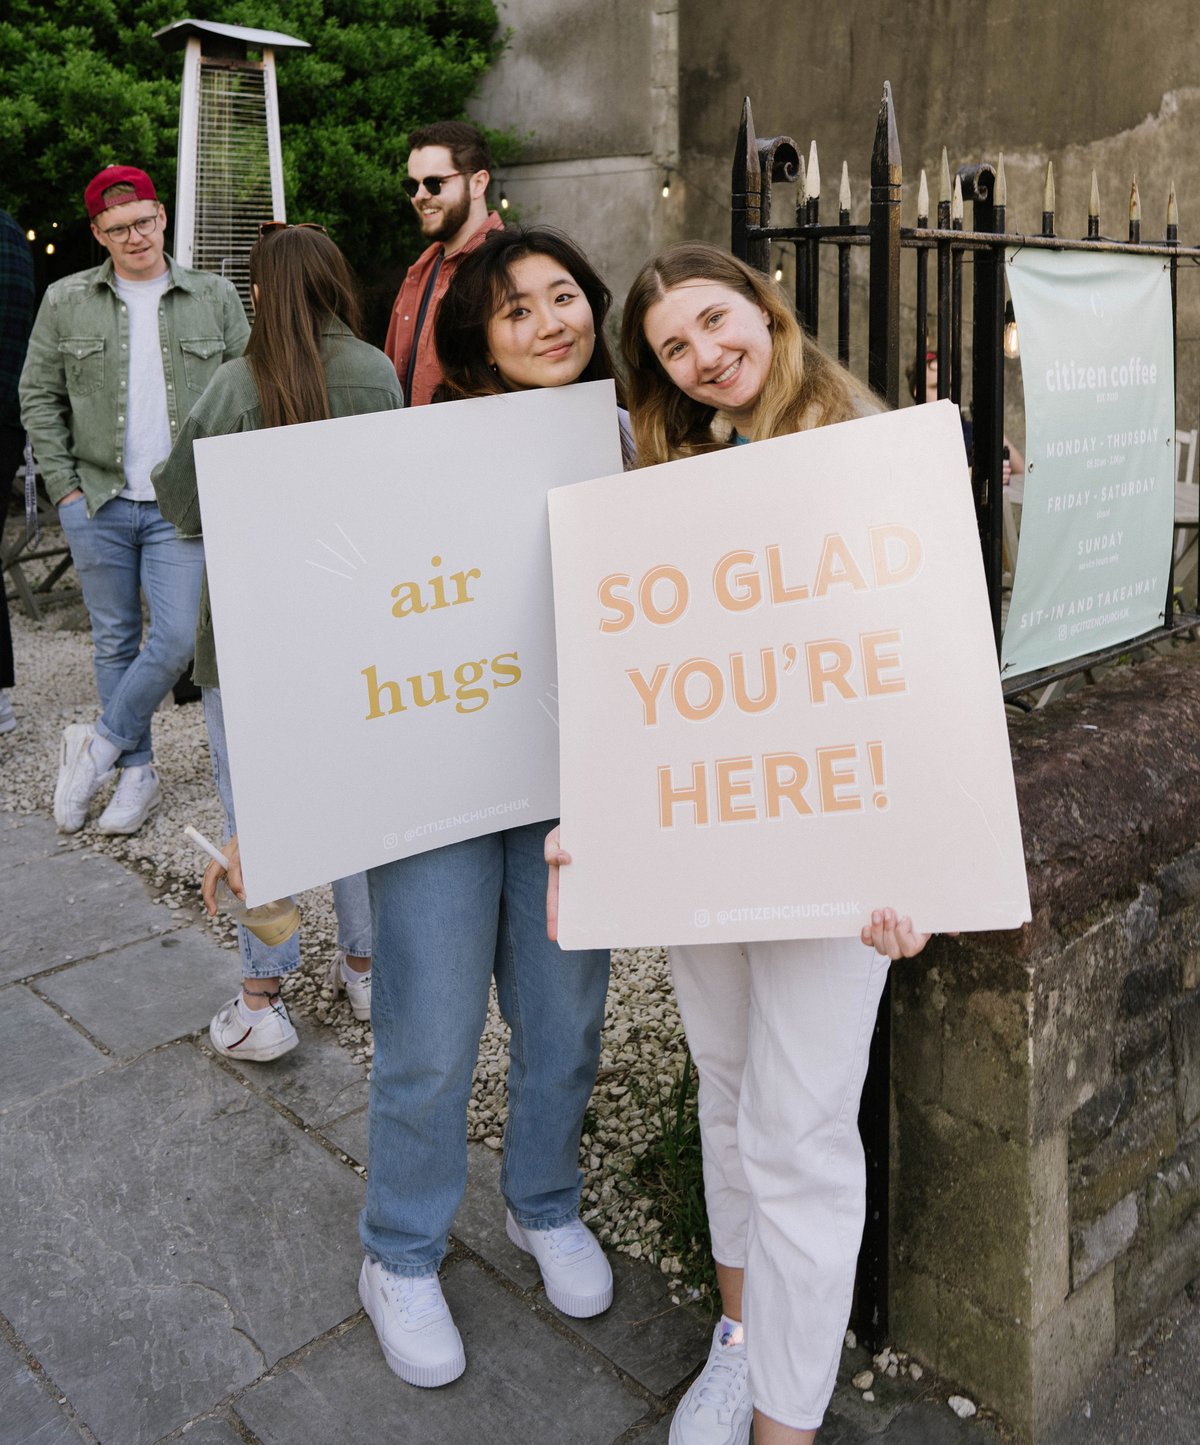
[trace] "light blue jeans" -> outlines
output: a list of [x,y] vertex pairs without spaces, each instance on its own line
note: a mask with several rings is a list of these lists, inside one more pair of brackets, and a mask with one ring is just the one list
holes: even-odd
[[609,971],[608,951],[564,951],[546,938],[544,840],[552,821],[503,831],[376,867],[368,873],[375,944],[372,1007],[374,1050],[369,1113],[369,1177],[359,1231],[365,1251],[395,1273],[417,1277],[437,1272],[467,1178],[467,1109],[492,978],[511,1033],[501,1190],[516,1220],[525,1228],[554,1228],[578,1216],[581,1181],[578,1158],[583,1117],[595,1082]]
[[[337,926],[337,947],[354,956],[370,957],[372,951],[370,907],[366,874],[361,872],[332,883]],[[237,831],[220,688],[204,687],[202,691],[205,720],[209,738],[212,771],[226,820],[225,841]],[[237,933],[244,977],[269,978],[286,974],[295,969],[300,963],[300,931],[280,945],[270,948],[239,924]]]
[[[113,498],[89,518],[83,496],[59,506],[59,516],[90,618],[94,647],[94,667],[101,707],[96,731],[122,750],[116,766],[133,767],[152,761],[151,723],[154,712],[191,660],[204,564],[203,543],[198,539],[180,539],[154,503]],[[142,591],[150,609],[150,625],[143,645]]]

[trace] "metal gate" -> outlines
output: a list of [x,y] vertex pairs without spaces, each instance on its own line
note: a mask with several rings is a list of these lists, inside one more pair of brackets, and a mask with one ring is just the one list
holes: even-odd
[[[732,173],[732,251],[768,275],[772,245],[793,245],[795,252],[795,305],[801,324],[815,337],[819,337],[821,249],[833,246],[837,263],[836,345],[826,345],[847,366],[852,356],[850,250],[869,247],[867,375],[868,385],[893,408],[901,400],[901,257],[911,253],[915,269],[915,322],[910,353],[923,362],[930,336],[930,262],[934,269],[932,324],[939,360],[938,397],[961,401],[965,327],[970,326],[974,448],[972,478],[977,521],[997,649],[1000,645],[1003,580],[1003,341],[1005,314],[1004,251],[1011,246],[1065,250],[1100,250],[1169,258],[1173,327],[1177,317],[1177,265],[1200,260],[1200,248],[1179,244],[1176,199],[1172,188],[1164,240],[1144,243],[1135,181],[1127,240],[1102,238],[1095,185],[1085,239],[1071,240],[1055,235],[1053,169],[1048,169],[1040,233],[1008,232],[1003,162],[959,167],[952,187],[944,150],[939,195],[933,226],[923,171],[916,227],[901,226],[901,156],[890,84],[885,83],[875,129],[870,168],[870,210],[867,225],[851,225],[851,199],[844,166],[836,225],[821,222],[815,142],[806,166],[792,137],[756,138],[749,97],[744,101]],[[867,1159],[867,1216],[858,1274],[854,1327],[874,1350],[884,1342],[888,1327],[888,1194],[890,993],[885,993],[876,1027],[859,1120]],[[1162,626],[1130,642],[1004,683],[1005,699],[1015,700],[1111,658],[1200,625],[1200,615],[1175,613],[1170,577]],[[773,184],[800,185],[794,216],[778,225],[773,218]],[[963,261],[969,253],[973,261],[970,296],[963,295]],[[916,366],[917,401],[925,400],[925,367]],[[972,205],[972,230],[964,229],[964,208]]]

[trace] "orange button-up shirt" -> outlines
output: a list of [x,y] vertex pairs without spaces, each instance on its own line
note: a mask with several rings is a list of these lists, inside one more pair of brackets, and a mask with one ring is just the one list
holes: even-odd
[[407,272],[393,309],[385,342],[384,350],[395,366],[400,382],[404,386],[415,339],[417,350],[410,395],[406,391],[405,402],[410,406],[428,404],[443,375],[436,351],[433,333],[437,308],[449,285],[460,259],[481,245],[490,232],[503,229],[503,221],[498,213],[490,212],[487,219],[454,254],[443,259],[423,321],[420,336],[415,335],[420,307],[426,284],[443,250],[441,242],[428,247]]

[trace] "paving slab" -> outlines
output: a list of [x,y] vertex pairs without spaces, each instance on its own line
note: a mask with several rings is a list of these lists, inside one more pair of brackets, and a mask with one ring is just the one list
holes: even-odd
[[665,1415],[655,1421],[636,1423],[621,1439],[621,1445],[669,1445],[669,1434],[673,1410],[668,1410]]
[[708,1354],[714,1322],[704,1309],[694,1304],[674,1304],[669,1280],[646,1264],[614,1251],[608,1253],[614,1277],[614,1303],[606,1313],[587,1320],[573,1319],[554,1310],[560,1321],[657,1396],[667,1396],[687,1379]]
[[186,1429],[186,1433],[176,1437],[180,1441],[180,1445],[245,1445],[245,1438],[241,1431],[223,1417],[209,1417],[192,1424]]
[[84,1438],[60,1409],[44,1383],[38,1379],[7,1341],[0,1339],[0,1422],[0,1437],[13,1445],[79,1445]]
[[0,1259],[0,1310],[104,1445],[143,1445],[210,1411],[279,1360],[356,1314],[359,1251],[354,1223],[363,1192],[360,1178],[191,1044],[174,1044],[0,1116],[0,1169],[6,1179],[21,1178],[20,1208],[5,1211]]
[[237,1414],[265,1445],[326,1445],[333,1440],[384,1437],[393,1445],[476,1445],[488,1441],[529,1445],[608,1445],[653,1408],[626,1387],[606,1363],[562,1337],[527,1304],[466,1259],[449,1266],[442,1276],[446,1295],[465,1343],[467,1372],[454,1384],[431,1391],[405,1385],[386,1367],[369,1320],[319,1344],[297,1361],[286,1365],[233,1403]]
[[451,1230],[453,1236],[522,1290],[540,1287],[540,1271],[530,1256],[519,1250],[508,1240],[506,1232],[506,1207],[499,1185],[501,1155],[480,1142],[468,1145],[468,1183]]
[[[37,1096],[72,1085],[113,1065],[112,1061],[24,985],[10,985],[0,989],[0,1112],[9,1110]],[[9,1172],[8,1180],[20,1177]]]
[[214,1013],[240,986],[240,968],[234,956],[195,928],[181,930],[117,949],[38,979],[35,987],[120,1058],[129,1060],[159,1045],[205,1029]]
[[[366,1105],[369,1091],[366,1067],[354,1063],[331,1029],[306,1019],[295,1018],[294,1022],[299,1040],[298,1046],[287,1054],[267,1064],[228,1061],[237,1072],[284,1105],[311,1127],[319,1127]],[[240,971],[239,967],[231,987],[219,1002],[225,1002],[239,987]]]
[[84,851],[73,850],[54,856],[31,859],[21,871],[20,887],[7,886],[4,907],[0,917],[0,983],[23,978],[121,946],[171,931],[176,926],[169,909],[154,902],[148,884],[114,860]]
[[0,816],[0,872],[23,865],[36,859],[54,856],[65,850],[79,847],[78,843],[59,834],[52,820],[41,814],[22,815],[6,813]]
[[342,1150],[359,1165],[366,1166],[368,1153],[368,1109],[364,1106],[329,1125],[321,1125],[320,1132],[326,1139]]
[[972,1441],[977,1445],[988,1438],[998,1440],[987,1423],[974,1419],[964,1422],[944,1403],[918,1401],[897,1413],[884,1432],[875,1438],[883,1445],[966,1445]]

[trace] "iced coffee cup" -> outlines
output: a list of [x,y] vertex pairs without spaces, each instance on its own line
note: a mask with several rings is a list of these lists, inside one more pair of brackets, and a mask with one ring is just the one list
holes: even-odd
[[[254,934],[266,946],[275,947],[283,943],[295,933],[300,923],[300,913],[295,900],[289,896],[250,908],[229,888],[226,878],[222,877],[216,886],[216,902],[219,910]],[[229,868],[229,860],[214,844],[189,823],[184,830],[187,837],[225,869]]]

